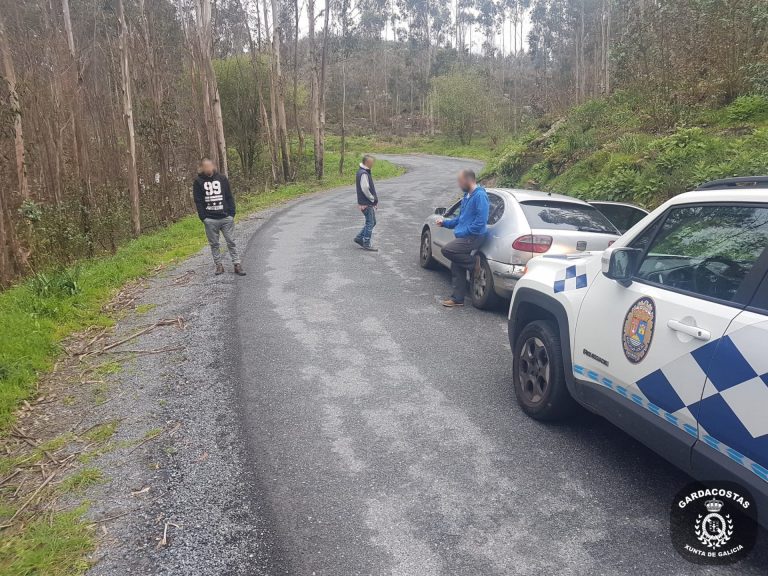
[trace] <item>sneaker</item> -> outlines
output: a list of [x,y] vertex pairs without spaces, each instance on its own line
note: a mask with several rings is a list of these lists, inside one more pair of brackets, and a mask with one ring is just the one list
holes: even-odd
[[239,276],[246,276],[246,273],[242,268],[241,264],[235,264],[234,267],[234,273]]
[[362,246],[364,250],[374,252],[378,252],[378,248],[368,245],[364,245]]
[[441,301],[441,304],[445,307],[460,307],[464,306],[464,302],[455,300],[453,297],[451,297]]
[[224,273],[224,269],[223,264],[217,264],[215,270],[215,275],[220,275]]
[[355,243],[362,247],[364,247],[364,245],[362,239],[358,237],[355,237],[353,240]]

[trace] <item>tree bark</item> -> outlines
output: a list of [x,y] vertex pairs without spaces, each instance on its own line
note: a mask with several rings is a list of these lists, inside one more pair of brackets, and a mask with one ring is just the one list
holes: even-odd
[[118,0],[119,46],[122,84],[121,91],[124,121],[126,129],[128,160],[128,176],[132,231],[134,237],[138,237],[141,233],[140,200],[137,169],[135,135],[133,116],[129,57],[129,34],[125,16],[123,0]]
[[91,214],[94,204],[91,188],[90,175],[90,162],[85,121],[83,79],[73,34],[70,10],[68,0],[61,0],[64,23],[70,57],[70,67],[75,89],[73,99],[73,111],[71,117],[74,130],[74,147],[73,152],[76,159],[77,175],[81,190],[81,221],[84,234],[89,238],[89,254],[92,254],[90,238],[91,234]]
[[196,16],[199,56],[201,60],[201,69],[205,94],[206,120],[208,125],[209,145],[212,155],[218,162],[218,168],[221,173],[228,175],[227,151],[223,126],[223,118],[217,81],[212,61],[212,37],[211,0],[196,0]]
[[272,34],[272,66],[274,77],[274,81],[276,88],[276,104],[278,131],[278,138],[281,154],[283,178],[286,182],[292,178],[287,126],[285,108],[285,98],[280,55],[280,25],[277,7],[277,0],[271,0],[273,29]]
[[154,143],[160,165],[159,170],[160,198],[162,206],[162,217],[167,222],[172,218],[172,207],[170,201],[170,188],[169,184],[170,160],[169,155],[170,143],[165,131],[163,119],[163,108],[164,100],[163,96],[162,77],[158,70],[153,43],[153,36],[151,32],[145,4],[145,0],[138,0],[139,13],[144,47],[146,54],[149,79],[149,88],[153,114],[152,130]]
[[298,139],[298,158],[295,160],[293,170],[293,177],[295,180],[300,171],[303,160],[305,143],[303,133],[300,122],[298,104],[298,51],[300,27],[300,8],[298,0],[294,0],[294,36],[293,59],[293,107],[295,126]]
[[316,24],[315,4],[314,0],[308,0],[308,28],[309,46],[311,66],[311,98],[310,107],[311,125],[313,136],[313,152],[315,173],[316,177],[320,178],[322,174],[322,151],[320,125],[320,93],[317,48],[315,34],[315,22]]
[[19,196],[22,200],[27,200],[29,196],[26,161],[21,109],[19,97],[17,90],[17,79],[15,69],[2,14],[0,14],[0,55],[3,67],[3,75],[8,86],[10,111],[14,120],[14,134],[17,181]]

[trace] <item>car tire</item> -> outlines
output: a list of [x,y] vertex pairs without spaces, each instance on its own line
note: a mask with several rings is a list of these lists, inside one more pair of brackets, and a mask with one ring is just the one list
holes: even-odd
[[555,326],[550,321],[536,320],[525,326],[517,338],[513,352],[513,382],[516,398],[523,412],[534,419],[549,421],[563,419],[573,412],[576,405],[567,388],[564,371],[564,366],[560,338]]
[[431,233],[429,228],[425,228],[422,233],[421,237],[420,254],[420,259],[419,259],[421,267],[427,269],[434,269],[437,267],[437,263],[432,254],[432,246]]
[[480,266],[476,273],[473,273],[471,277],[471,285],[472,303],[476,308],[484,310],[492,309],[498,306],[502,299],[496,294],[494,284],[493,275],[486,258],[480,253]]

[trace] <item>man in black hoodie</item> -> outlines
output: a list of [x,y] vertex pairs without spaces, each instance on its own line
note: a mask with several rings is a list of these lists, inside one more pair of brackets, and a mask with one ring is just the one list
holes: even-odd
[[220,276],[224,271],[220,247],[220,233],[224,236],[234,267],[235,274],[245,276],[241,263],[234,238],[234,228],[235,204],[227,177],[217,172],[215,165],[210,158],[203,158],[200,163],[200,171],[194,181],[193,186],[193,195],[199,217],[204,224],[207,238],[209,242],[215,265],[215,274]]

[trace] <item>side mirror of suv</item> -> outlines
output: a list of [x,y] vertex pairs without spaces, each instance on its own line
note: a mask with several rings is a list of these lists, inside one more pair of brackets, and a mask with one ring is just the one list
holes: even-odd
[[608,278],[616,281],[623,286],[628,286],[632,283],[632,279],[637,270],[642,250],[634,248],[622,247],[607,251],[604,256],[602,263],[603,269],[603,274]]
[[434,214],[442,216],[443,215],[447,212],[447,209],[444,207],[439,207],[435,209]]

